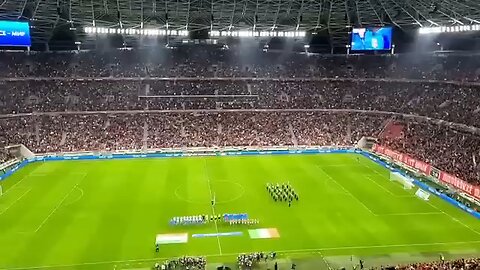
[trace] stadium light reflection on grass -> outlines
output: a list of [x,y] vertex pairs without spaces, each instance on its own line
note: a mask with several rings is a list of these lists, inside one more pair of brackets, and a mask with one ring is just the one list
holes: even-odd
[[118,34],[144,36],[189,36],[189,31],[185,30],[171,30],[147,28],[140,29],[128,28],[117,28],[95,27],[85,27],[84,29],[85,33],[90,34]]
[[305,37],[307,32],[303,31],[246,31],[248,30],[242,31],[218,31],[214,30],[209,32],[210,37],[283,37],[292,38]]
[[452,26],[448,26],[428,27],[422,27],[418,29],[419,34],[423,34],[444,33],[452,33],[463,32],[480,31],[480,24],[476,24],[478,25],[468,25]]

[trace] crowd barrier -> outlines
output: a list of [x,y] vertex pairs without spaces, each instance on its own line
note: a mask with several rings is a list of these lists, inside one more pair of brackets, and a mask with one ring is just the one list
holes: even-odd
[[[98,154],[86,153],[77,153],[73,154],[65,153],[58,155],[51,155],[37,156],[33,158],[23,160],[14,166],[4,174],[0,176],[0,181],[5,179],[28,164],[36,162],[72,160],[99,160],[122,159],[153,158],[174,158],[183,157],[206,156],[242,156],[265,155],[278,155],[301,154],[318,154],[341,153],[356,153],[361,154],[367,157],[391,171],[395,171],[410,179],[411,177],[402,172],[397,170],[377,157],[372,153],[353,148],[345,147],[340,148],[325,148],[295,149],[297,150],[287,149],[282,150],[276,149],[242,150],[210,151],[182,152],[124,153]],[[413,182],[416,186],[437,196],[458,208],[480,219],[480,214],[474,210],[438,191],[424,183],[412,178]]]

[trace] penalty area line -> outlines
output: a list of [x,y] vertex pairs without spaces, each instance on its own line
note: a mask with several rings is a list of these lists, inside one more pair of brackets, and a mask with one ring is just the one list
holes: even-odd
[[16,187],[26,179],[26,178],[31,176],[34,171],[34,170],[30,172],[26,175],[22,177],[19,181],[3,192],[2,196],[4,196]]
[[37,233],[49,219],[60,207],[64,202],[78,186],[85,178],[88,174],[89,173],[85,173],[81,178],[74,186],[62,199],[57,205],[35,230],[34,233]]
[[[383,248],[381,249],[390,248],[418,246],[441,246],[446,245],[469,244],[476,244],[480,243],[480,239],[479,241],[446,242],[426,243],[401,244],[383,245],[361,246],[352,246],[317,248],[318,249],[277,250],[276,252],[280,254],[284,253],[287,254],[301,254],[314,253],[320,255],[319,253],[323,251],[345,250],[348,251],[353,250],[370,249]],[[139,259],[106,261],[90,262],[75,264],[55,265],[37,266],[23,267],[1,268],[3,270],[18,270],[41,269],[63,268],[72,267],[76,267],[92,265],[118,264],[131,263],[144,263],[167,260],[173,257],[165,257],[163,258],[157,258]],[[222,254],[198,255],[204,257],[223,257],[234,256],[243,253],[253,252],[251,251],[243,251],[244,252]]]
[[8,210],[14,205],[28,193],[31,191],[31,188],[30,188],[19,197],[11,204],[6,208],[0,212],[0,216],[6,212]]
[[433,204],[432,202],[428,201],[426,201],[430,206],[436,209],[450,218],[454,221],[458,223],[471,231],[478,235],[480,235],[480,232],[472,228],[464,223],[458,219],[447,213]]
[[43,226],[48,220],[60,207],[63,203],[78,185],[80,183],[77,183],[62,199],[57,205],[49,214],[36,229],[34,232],[35,233],[37,233]]
[[317,165],[317,168],[332,181],[335,183],[350,196],[356,200],[359,203],[374,216],[378,216],[369,208],[359,199],[355,196],[347,189],[341,184],[328,174],[321,166]]

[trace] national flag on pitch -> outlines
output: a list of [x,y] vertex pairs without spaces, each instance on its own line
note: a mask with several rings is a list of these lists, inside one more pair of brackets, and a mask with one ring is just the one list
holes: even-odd
[[249,230],[249,234],[250,238],[255,239],[275,238],[281,237],[280,236],[277,229],[275,228],[261,228],[263,229],[259,229]]

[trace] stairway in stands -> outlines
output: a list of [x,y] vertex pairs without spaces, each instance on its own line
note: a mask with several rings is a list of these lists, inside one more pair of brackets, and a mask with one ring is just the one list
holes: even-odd
[[391,139],[399,138],[403,138],[404,136],[405,125],[392,119],[386,123],[382,131],[379,135],[379,138],[393,138]]

